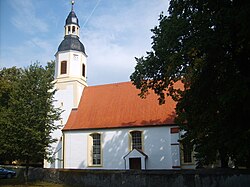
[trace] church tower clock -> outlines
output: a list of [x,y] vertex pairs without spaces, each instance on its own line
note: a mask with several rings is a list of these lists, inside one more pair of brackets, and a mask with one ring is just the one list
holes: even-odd
[[61,120],[54,123],[59,126],[60,124],[61,128],[53,132],[52,137],[56,139],[56,142],[52,146],[53,160],[51,163],[45,162],[44,167],[51,168],[63,168],[63,139],[61,131],[67,121],[69,116],[72,109],[78,107],[83,90],[87,85],[86,81],[87,71],[86,72],[87,66],[86,61],[87,55],[86,55],[84,46],[79,39],[79,35],[80,31],[79,21],[74,11],[74,1],[72,1],[72,7],[70,12],[66,20],[64,28],[64,38],[62,42],[61,42],[55,55],[56,59],[55,66],[55,89],[57,90],[55,94],[55,107],[59,107],[64,111],[61,115]]

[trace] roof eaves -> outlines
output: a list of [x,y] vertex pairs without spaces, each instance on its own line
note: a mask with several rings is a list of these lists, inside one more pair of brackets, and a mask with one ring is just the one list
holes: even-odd
[[136,125],[120,126],[108,127],[104,127],[88,128],[78,128],[66,129],[62,129],[62,131],[77,131],[82,130],[80,131],[89,130],[105,129],[114,129],[129,128],[137,128],[150,127],[148,128],[155,127],[159,127],[166,126],[170,127],[172,126],[176,126],[176,124],[156,124],[154,125]]

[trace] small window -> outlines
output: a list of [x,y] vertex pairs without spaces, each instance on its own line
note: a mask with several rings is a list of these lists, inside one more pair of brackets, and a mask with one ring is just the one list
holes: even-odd
[[85,77],[85,64],[82,64],[82,76]]
[[91,165],[101,165],[101,134],[97,133],[95,133],[90,135],[92,139],[91,144],[92,144],[90,152],[91,153],[90,157],[91,155]]
[[62,61],[61,64],[61,74],[66,74],[67,72],[67,61]]
[[140,131],[133,131],[129,134],[131,134],[131,147],[132,151],[134,149],[142,150],[142,132]]
[[73,26],[72,29],[72,33],[73,33],[77,32],[75,30],[75,26]]

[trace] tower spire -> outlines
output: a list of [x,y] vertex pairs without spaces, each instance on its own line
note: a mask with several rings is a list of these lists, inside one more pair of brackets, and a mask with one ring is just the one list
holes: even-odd
[[71,9],[72,12],[73,10],[75,1],[73,0],[71,0],[71,6],[72,4]]

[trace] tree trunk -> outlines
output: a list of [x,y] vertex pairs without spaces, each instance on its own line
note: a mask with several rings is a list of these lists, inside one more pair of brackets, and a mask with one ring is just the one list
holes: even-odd
[[28,183],[28,179],[29,165],[29,159],[27,159],[25,165],[26,166],[25,169],[25,183],[27,184]]

